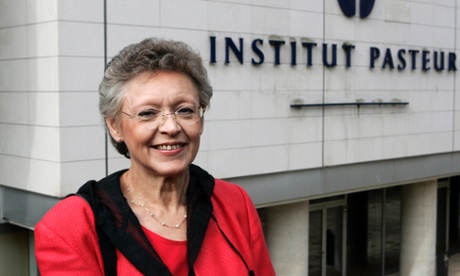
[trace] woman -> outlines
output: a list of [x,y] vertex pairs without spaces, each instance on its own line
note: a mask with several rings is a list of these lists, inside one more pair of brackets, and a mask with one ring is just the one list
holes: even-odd
[[124,48],[108,65],[100,89],[100,111],[105,120],[113,144],[118,151],[131,160],[130,168],[114,173],[99,181],[90,181],[81,187],[76,196],[69,196],[50,210],[36,226],[35,233],[37,261],[41,275],[274,275],[257,212],[246,192],[238,186],[216,179],[197,166],[191,164],[197,154],[204,123],[203,115],[209,104],[212,92],[201,58],[184,43],[155,39],[147,39]]

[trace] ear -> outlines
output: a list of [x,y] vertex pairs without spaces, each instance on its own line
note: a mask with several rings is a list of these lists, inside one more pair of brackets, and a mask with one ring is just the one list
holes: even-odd
[[105,120],[106,124],[111,136],[115,141],[120,142],[123,140],[121,133],[119,129],[120,127],[118,122],[112,117],[106,117]]

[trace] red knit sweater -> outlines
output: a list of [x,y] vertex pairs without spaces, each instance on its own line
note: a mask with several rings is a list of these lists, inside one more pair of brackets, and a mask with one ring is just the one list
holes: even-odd
[[[37,225],[35,231],[36,255],[40,272],[42,276],[55,275],[105,275],[95,227],[95,222],[92,210],[88,203],[80,197],[72,196],[61,201],[49,211]],[[275,275],[261,228],[261,224],[255,208],[246,192],[239,186],[216,179],[212,199],[214,209],[213,213],[224,233],[241,254],[245,261],[257,276],[268,276]],[[193,268],[197,276],[220,275],[248,275],[248,271],[241,259],[230,246],[218,229],[214,221],[210,219],[203,244]],[[117,275],[142,275],[121,253],[117,250]]]

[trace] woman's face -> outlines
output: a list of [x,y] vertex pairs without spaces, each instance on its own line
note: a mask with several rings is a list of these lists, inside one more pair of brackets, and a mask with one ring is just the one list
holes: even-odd
[[[152,173],[159,176],[174,176],[186,171],[196,156],[199,149],[200,137],[203,130],[203,117],[196,121],[177,116],[177,120],[170,114],[180,110],[182,114],[187,114],[188,107],[199,106],[199,94],[192,80],[186,74],[175,72],[158,72],[143,74],[128,82],[124,89],[124,98],[118,120],[106,119],[110,131],[115,140],[124,141],[130,153],[132,169],[147,170],[147,173]],[[142,120],[150,117],[157,112],[156,119]]]

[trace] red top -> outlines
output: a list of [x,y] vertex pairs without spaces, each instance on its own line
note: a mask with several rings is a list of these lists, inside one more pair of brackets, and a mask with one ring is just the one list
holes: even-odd
[[[82,197],[72,196],[61,201],[49,211],[37,225],[35,229],[35,243],[37,263],[42,276],[56,275],[99,276],[104,276],[104,267],[95,227],[95,220],[91,207]],[[271,263],[268,250],[263,235],[260,220],[253,204],[246,192],[239,186],[216,179],[215,185],[211,199],[213,206],[213,213],[223,231],[231,242],[238,250],[250,268],[258,276],[274,276],[275,272]],[[193,267],[197,276],[222,275],[248,275],[248,271],[241,259],[231,247],[219,230],[215,222],[210,219],[203,243]],[[142,274],[117,250],[117,274],[134,276]]]
[[160,236],[144,227],[142,228],[148,239],[153,246],[160,257],[171,273],[175,276],[187,276],[188,272],[187,251],[187,241],[178,241],[167,239],[161,236]]

